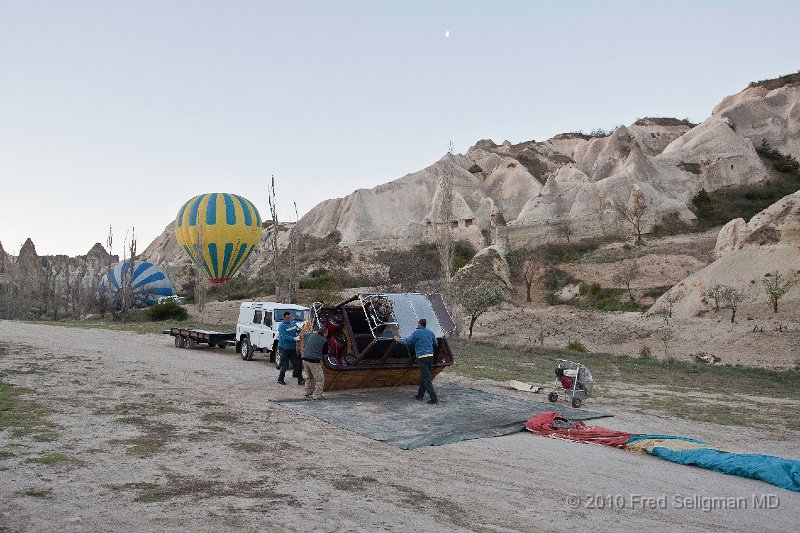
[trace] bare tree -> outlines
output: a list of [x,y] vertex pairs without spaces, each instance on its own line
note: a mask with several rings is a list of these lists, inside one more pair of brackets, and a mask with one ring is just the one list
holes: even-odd
[[289,266],[288,295],[289,303],[297,304],[298,300],[299,280],[299,267],[298,263],[299,243],[299,235],[297,231],[297,224],[299,217],[296,202],[294,202],[295,218],[295,223],[290,231],[289,238]]
[[445,161],[445,167],[442,173],[439,184],[441,195],[441,203],[440,207],[439,218],[442,222],[440,235],[437,243],[444,284],[444,288],[445,298],[449,298],[451,290],[452,268],[454,249],[451,224],[453,217],[452,209],[453,191],[453,171],[454,167],[453,154],[453,144],[451,140],[449,144],[449,149]]
[[[134,289],[133,285],[135,268],[136,248],[135,228],[132,228],[130,242],[127,247],[123,249],[123,259],[122,266],[120,270],[120,287],[118,291],[120,295],[120,306],[118,312],[118,316],[119,320],[124,321],[128,310],[133,307],[133,299]],[[129,254],[127,259],[125,254]]]
[[718,283],[703,292],[702,297],[713,300],[715,304],[715,309],[718,313],[720,310],[720,303],[723,299],[724,291],[725,286]]
[[772,308],[774,313],[777,313],[779,300],[790,290],[793,284],[789,281],[782,281],[782,275],[776,270],[771,274],[767,274],[762,281],[769,303]]
[[665,297],[665,302],[667,303],[668,315],[669,318],[672,318],[674,304],[679,301],[680,297],[677,293],[668,293]]
[[649,204],[643,194],[637,188],[631,194],[629,201],[626,203],[616,202],[613,204],[616,212],[626,221],[631,225],[632,231],[636,236],[636,244],[639,245],[643,244],[642,235],[644,222],[643,217],[649,208]]
[[657,333],[657,337],[661,342],[663,346],[664,352],[664,357],[667,358],[669,357],[669,346],[674,336],[673,329],[668,317],[664,317],[663,324],[658,328]]
[[275,192],[275,181],[274,174],[271,178],[271,182],[268,186],[268,201],[272,224],[271,231],[269,237],[269,244],[272,256],[272,262],[273,280],[275,288],[275,302],[282,302],[282,294],[280,282],[278,240],[278,219]]
[[506,253],[506,260],[509,265],[512,277],[523,282],[526,288],[526,302],[532,302],[531,291],[532,285],[537,278],[543,271],[543,265],[537,258],[536,252],[532,249],[525,247],[510,251],[507,255]]
[[731,323],[735,323],[735,318],[739,305],[746,299],[745,290],[723,285],[722,301],[724,302],[725,307],[731,309],[732,312],[731,317]]
[[574,228],[571,219],[563,219],[556,223],[556,227],[559,233],[565,237],[568,244],[570,241],[570,239],[574,232]]
[[459,303],[469,317],[469,333],[468,338],[472,338],[473,328],[476,320],[485,312],[501,303],[503,299],[501,290],[497,287],[487,281],[482,281],[474,285],[464,284],[455,288],[454,296],[457,303]]
[[631,288],[631,283],[640,276],[640,270],[638,264],[634,259],[624,261],[613,276],[612,280],[615,284],[622,285],[626,288],[631,301],[635,301]]

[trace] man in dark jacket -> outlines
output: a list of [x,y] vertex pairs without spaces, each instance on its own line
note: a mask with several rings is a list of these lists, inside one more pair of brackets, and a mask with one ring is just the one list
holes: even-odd
[[317,331],[305,334],[303,345],[303,356],[302,354],[303,366],[307,377],[305,381],[305,398],[311,397],[314,400],[323,400],[324,375],[321,364],[322,358],[327,351],[327,328],[323,327]]
[[394,337],[399,344],[408,345],[414,344],[415,348],[416,360],[420,370],[420,382],[418,392],[415,398],[421,402],[424,398],[426,390],[430,397],[428,404],[434,404],[438,403],[438,398],[434,390],[432,383],[432,367],[434,360],[434,350],[437,345],[437,340],[435,335],[426,327],[428,322],[423,318],[418,321],[418,325],[415,331],[409,336],[405,338]]
[[286,384],[284,380],[290,361],[293,367],[293,377],[297,378],[299,385],[303,385],[305,381],[302,376],[302,367],[296,349],[296,341],[299,340],[299,333],[302,327],[293,318],[291,312],[286,311],[283,316],[283,320],[279,326],[278,347],[281,352],[281,357],[279,374],[277,382],[282,385]]

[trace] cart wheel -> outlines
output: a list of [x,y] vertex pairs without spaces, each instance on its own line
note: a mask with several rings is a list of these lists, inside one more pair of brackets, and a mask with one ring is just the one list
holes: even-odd
[[553,403],[557,402],[558,398],[558,394],[555,392],[551,392],[548,396],[548,400],[552,403]]
[[180,336],[181,335],[176,335],[174,341],[176,347],[178,348],[182,348],[185,346],[185,342],[184,337]]
[[253,355],[253,349],[248,337],[243,337],[240,343],[240,355],[243,360],[248,361],[252,359]]
[[580,408],[582,403],[581,399],[576,397],[574,397],[571,402],[572,407],[576,408]]

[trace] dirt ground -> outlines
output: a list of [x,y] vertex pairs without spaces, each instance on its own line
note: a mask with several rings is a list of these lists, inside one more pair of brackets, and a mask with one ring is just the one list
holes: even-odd
[[[363,437],[282,407],[269,400],[301,395],[300,387],[276,385],[276,369],[262,357],[245,363],[230,349],[177,350],[170,337],[93,329],[68,328],[0,321],[0,381],[29,389],[21,398],[38,402],[54,426],[55,437],[41,441],[0,430],[0,531],[423,531],[559,531],[579,529],[618,531],[621,526],[634,531],[784,531],[800,521],[800,495],[760,482],[697,469],[610,448],[560,441],[523,433],[405,451]],[[615,414],[599,424],[626,431],[683,434],[741,450],[800,459],[797,432],[720,426],[632,412],[617,398],[597,398],[589,408]],[[518,396],[492,382],[474,382],[447,372],[436,378]],[[769,494],[774,509],[755,509],[755,500]],[[741,497],[735,508],[721,509],[721,498]]]

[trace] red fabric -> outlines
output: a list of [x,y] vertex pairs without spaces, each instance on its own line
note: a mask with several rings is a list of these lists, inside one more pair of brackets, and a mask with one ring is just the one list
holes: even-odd
[[566,420],[555,412],[544,412],[533,416],[526,422],[526,429],[537,434],[581,442],[586,442],[621,448],[625,446],[629,438],[637,434],[621,432],[597,426],[588,426],[582,421],[574,422],[574,429],[554,429],[553,424],[556,419]]
[[561,385],[566,389],[571,390],[573,386],[574,380],[574,379],[568,376],[561,376],[560,381]]

